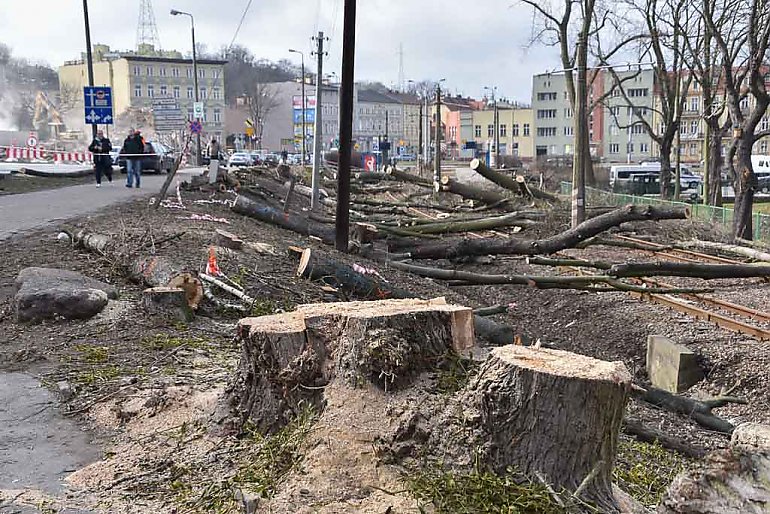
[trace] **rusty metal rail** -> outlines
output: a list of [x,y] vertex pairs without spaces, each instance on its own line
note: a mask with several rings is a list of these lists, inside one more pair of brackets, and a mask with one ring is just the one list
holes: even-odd
[[705,261],[714,263],[729,264],[737,264],[742,262],[740,261],[684,249],[675,249],[665,245],[634,238],[628,236],[616,235],[615,238],[651,247],[650,251],[665,257],[684,262],[693,262],[693,263]]

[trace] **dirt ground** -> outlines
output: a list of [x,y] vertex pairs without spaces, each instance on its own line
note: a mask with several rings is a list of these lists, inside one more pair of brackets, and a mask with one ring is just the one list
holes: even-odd
[[14,174],[8,176],[4,176],[0,175],[0,196],[61,188],[76,185],[93,183],[95,179],[91,176],[79,177],[38,177],[26,175]]
[[[22,491],[16,502],[39,505],[42,500],[55,509],[82,508],[97,512],[228,512],[227,484],[215,478],[230,477],[252,450],[241,438],[213,433],[208,424],[236,367],[240,350],[234,339],[237,321],[243,314],[204,304],[190,324],[146,317],[137,304],[142,287],[126,279],[119,264],[56,240],[59,229],[49,229],[18,237],[5,244],[0,275],[0,372],[32,372],[61,397],[60,410],[90,432],[105,452],[102,460],[74,472],[67,480],[74,490],[65,496],[51,497],[36,491]],[[728,389],[748,401],[746,405],[731,404],[714,412],[732,422],[770,422],[770,346],[619,292],[603,293],[504,286],[449,287],[438,281],[423,279],[356,256],[340,255],[317,241],[235,214],[222,201],[234,199],[232,193],[181,193],[186,209],[163,208],[153,211],[144,200],[112,208],[109,212],[70,221],[65,227],[115,235],[135,256],[155,254],[167,257],[184,269],[203,271],[218,227],[237,234],[246,241],[266,244],[258,251],[219,254],[219,268],[256,300],[254,315],[294,310],[297,304],[348,299],[317,284],[296,277],[296,261],[286,255],[288,246],[311,247],[338,260],[374,268],[392,284],[427,298],[444,296],[450,302],[475,308],[498,304],[510,304],[510,313],[493,316],[528,340],[606,360],[623,360],[639,384],[645,384],[646,338],[652,334],[664,335],[691,347],[701,355],[708,376],[686,395],[715,396]],[[311,437],[306,461],[289,466],[290,479],[272,485],[270,512],[310,512],[308,504],[326,504],[325,512],[416,512],[416,503],[401,491],[398,472],[380,464],[370,451],[372,427],[362,426],[353,431],[342,429],[347,420],[323,419]],[[100,315],[86,322],[55,321],[33,326],[16,324],[12,312],[13,281],[20,270],[28,266],[66,268],[117,285],[122,296]],[[631,401],[628,412],[644,422],[692,444],[711,449],[727,446],[727,436],[706,431],[686,418]],[[352,460],[363,459],[369,469],[379,469],[364,503],[339,476],[323,498],[316,497],[311,483]],[[489,273],[533,273],[533,268],[519,258],[500,256],[457,265],[459,269]],[[767,308],[770,292],[766,284],[755,281],[733,281],[726,293],[758,308]],[[690,222],[638,225],[638,232],[680,238],[710,230]],[[576,256],[621,261],[645,255],[621,249],[604,248],[567,252]],[[526,233],[529,238],[561,230],[567,213],[560,213],[539,229]],[[19,491],[1,490],[0,498],[16,496]],[[366,412],[372,413],[388,405],[369,405]],[[153,246],[153,242],[175,237],[170,241]],[[539,268],[538,275],[556,272]],[[210,219],[192,219],[196,214]]]

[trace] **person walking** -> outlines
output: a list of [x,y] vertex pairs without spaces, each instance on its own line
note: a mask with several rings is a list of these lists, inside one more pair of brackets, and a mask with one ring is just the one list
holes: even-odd
[[144,152],[144,143],[140,131],[131,128],[128,136],[124,141],[121,152],[126,155],[126,160],[127,180],[126,187],[130,188],[135,187],[139,189],[140,185],[142,162],[142,155]]
[[88,150],[93,153],[94,167],[96,183],[96,187],[101,187],[102,174],[106,175],[109,183],[112,184],[112,158],[110,154],[112,147],[111,141],[104,136],[103,130],[98,130],[96,137],[89,146]]
[[207,149],[210,160],[220,160],[221,146],[217,140],[215,136],[212,136]]

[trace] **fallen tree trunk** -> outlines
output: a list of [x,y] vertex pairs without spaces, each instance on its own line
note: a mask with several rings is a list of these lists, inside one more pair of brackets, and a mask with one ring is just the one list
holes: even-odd
[[770,277],[770,265],[738,264],[712,264],[665,262],[655,262],[653,263],[633,263],[615,264],[607,271],[608,275],[618,278],[658,276],[672,276],[698,278],[709,280],[714,279],[745,278]]
[[318,225],[310,223],[308,219],[291,213],[285,213],[280,210],[265,204],[261,204],[254,200],[239,194],[232,208],[234,212],[285,228],[306,236],[312,236],[320,238],[324,243],[333,245],[335,241],[334,230]]
[[464,394],[463,408],[477,412],[478,426],[483,431],[485,444],[479,447],[478,462],[499,474],[513,468],[536,480],[540,478],[557,491],[565,490],[590,503],[602,513],[615,513],[619,511],[612,490],[612,475],[621,424],[632,381],[631,375],[622,362],[607,362],[576,354],[557,350],[509,345],[493,349]]
[[364,205],[386,207],[421,208],[453,213],[451,212],[457,212],[455,208],[438,205],[427,205],[404,202],[388,202],[380,200],[358,197],[353,197],[351,200],[351,204],[359,204]]
[[555,259],[539,256],[529,256],[526,260],[526,264],[554,267],[580,267],[607,270],[612,267],[612,263],[601,261],[590,261],[573,258],[561,258]]
[[479,231],[505,227],[517,226],[522,227],[538,223],[521,215],[520,213],[511,213],[506,215],[500,216],[475,219],[465,221],[459,220],[452,220],[414,225],[409,228],[410,231],[425,234],[441,234],[462,232]]
[[734,245],[716,242],[693,240],[694,241],[681,242],[674,245],[676,248],[690,249],[692,248],[714,250],[723,252],[760,261],[770,262],[770,253],[756,249],[743,246]]
[[747,404],[747,402],[740,398],[721,396],[706,400],[697,400],[673,394],[663,390],[652,387],[645,388],[635,387],[632,393],[634,398],[673,412],[688,416],[702,426],[718,432],[731,434],[735,427],[729,422],[713,414],[712,409],[724,406],[729,403]]
[[625,417],[623,423],[623,432],[634,437],[640,441],[653,444],[658,443],[663,447],[677,452],[688,457],[695,459],[699,459],[705,456],[707,452],[704,448],[691,445],[677,438],[643,424],[641,421],[631,418]]
[[627,222],[669,219],[687,219],[691,213],[687,207],[664,207],[628,205],[585,221],[576,227],[542,240],[526,241],[511,239],[467,239],[450,243],[428,244],[415,247],[409,252],[413,259],[450,259],[458,257],[503,254],[533,255],[542,254],[551,254],[572,247],[611,228]]
[[[470,168],[477,172],[485,178],[504,188],[514,192],[520,192],[521,186],[517,180],[490,168],[483,163],[480,159],[473,159],[470,163]],[[557,196],[543,191],[532,186],[527,185],[527,190],[536,198],[553,202],[558,202],[559,200]]]
[[449,192],[461,196],[466,199],[481,202],[487,204],[496,204],[501,205],[513,200],[502,194],[493,191],[489,191],[461,183],[446,176],[442,176],[440,184],[435,184],[434,189],[437,193],[438,191]]
[[396,179],[401,181],[410,183],[429,188],[433,188],[433,184],[431,180],[399,170],[394,166],[388,166],[386,169],[386,174]]

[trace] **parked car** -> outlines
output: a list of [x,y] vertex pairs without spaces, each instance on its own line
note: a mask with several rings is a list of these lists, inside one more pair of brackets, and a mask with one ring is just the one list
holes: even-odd
[[[146,141],[144,149],[144,155],[142,158],[142,172],[153,171],[160,173],[169,173],[173,170],[175,163],[174,151],[168,148],[160,142],[154,141]],[[122,173],[126,173],[126,159],[122,154],[122,149],[117,159]]]
[[757,180],[758,180],[758,185],[757,189],[760,193],[765,194],[770,193],[770,175],[766,176],[759,176]]
[[250,154],[246,152],[236,152],[231,155],[228,161],[228,167],[232,167],[249,166],[253,165],[253,161]]
[[265,156],[264,161],[265,164],[276,165],[280,162],[279,161],[280,157],[276,154],[272,153],[270,153]]
[[[208,156],[208,152],[204,152],[204,153],[201,157],[201,166],[209,166],[211,160],[209,154]],[[223,151],[219,151],[218,161],[223,162],[227,161],[227,157]]]
[[253,151],[249,151],[250,157],[251,155],[253,165],[258,165],[262,164],[262,154],[257,150],[251,150]]

